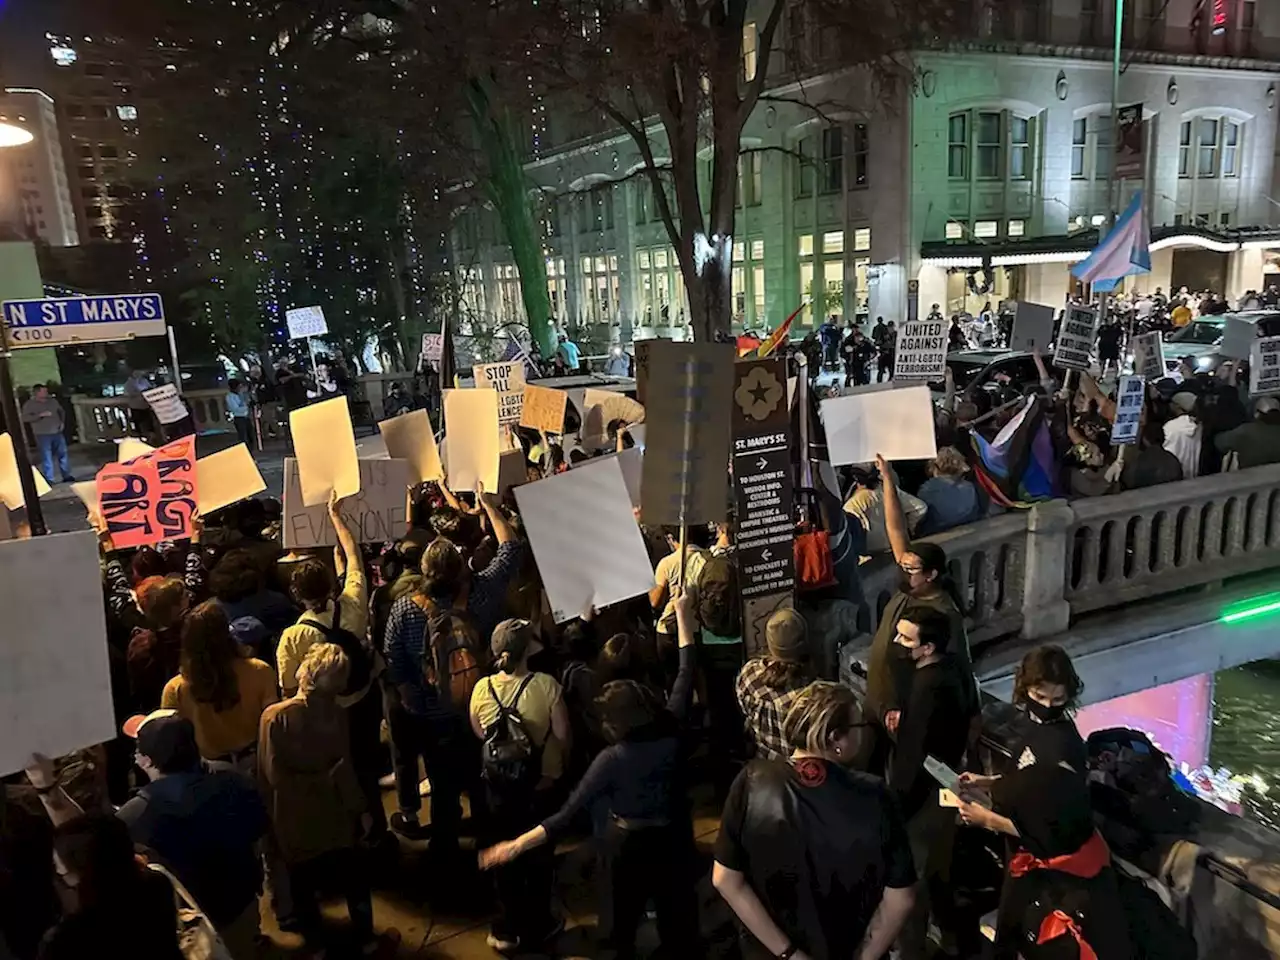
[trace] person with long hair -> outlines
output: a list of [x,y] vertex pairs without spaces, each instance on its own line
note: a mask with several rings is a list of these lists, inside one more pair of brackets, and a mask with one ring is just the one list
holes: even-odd
[[876,960],[886,955],[914,904],[915,870],[904,824],[886,785],[880,779],[852,770],[866,722],[853,692],[842,685],[818,681],[808,685],[794,701],[784,723],[784,734],[792,752],[788,760],[754,760],[743,769],[730,789],[715,850],[712,883],[741,921],[744,960],[853,958]]
[[497,868],[534,849],[551,846],[568,832],[577,815],[604,803],[607,815],[597,819],[600,911],[599,941],[619,956],[634,956],[636,932],[649,897],[656,905],[660,941],[669,955],[694,955],[697,936],[697,904],[693,892],[693,834],[684,788],[682,726],[689,708],[695,663],[697,622],[692,595],[676,593],[679,663],[676,681],[665,703],[650,686],[629,678],[606,683],[596,704],[607,746],[595,757],[567,802],[556,813],[513,840],[502,842],[480,853],[481,868]]
[[1087,775],[1087,749],[1071,717],[1084,688],[1068,655],[1059,647],[1046,644],[1027,653],[1016,671],[1013,701],[1021,715],[1008,769],[1000,776],[961,775],[963,821],[1010,837],[1011,850],[998,913],[995,950],[997,960],[1045,960],[1062,955],[1060,938],[1075,939],[1081,956],[1094,955],[1100,960],[1128,960],[1132,951],[1108,848],[1094,826]]
[[263,661],[245,656],[231,633],[226,615],[218,601],[212,600],[199,605],[186,616],[182,624],[180,672],[166,684],[161,699],[161,707],[175,710],[193,723],[200,752],[206,760],[223,762],[239,768],[252,765],[252,756],[257,744],[258,723],[264,709],[278,699],[274,670]]
[[792,609],[776,611],[765,625],[767,653],[744,664],[738,674],[735,690],[747,734],[757,757],[764,759],[785,759],[791,752],[783,734],[783,723],[794,700],[817,676],[811,661],[807,623],[800,613]]

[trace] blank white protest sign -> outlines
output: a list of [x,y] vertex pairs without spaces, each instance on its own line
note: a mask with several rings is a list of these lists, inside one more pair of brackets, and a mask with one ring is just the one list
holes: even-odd
[[513,490],[557,624],[580,616],[592,606],[599,608],[645,593],[654,586],[654,576],[620,464],[615,458],[573,468],[563,473]]
[[836,466],[872,462],[878,453],[888,460],[932,459],[937,455],[934,427],[934,410],[931,392],[925,384],[902,388],[872,388],[854,392],[848,395],[822,401],[820,411],[826,432],[831,463]]
[[107,641],[96,533],[82,532],[0,542],[0,608],[5,611],[6,622],[0,647],[0,777],[23,769],[36,751],[54,758],[116,737],[111,695]]

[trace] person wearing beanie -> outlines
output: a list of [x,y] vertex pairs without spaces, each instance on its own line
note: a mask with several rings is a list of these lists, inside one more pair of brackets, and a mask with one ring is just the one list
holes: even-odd
[[784,760],[791,754],[782,731],[783,721],[795,699],[817,676],[811,661],[807,623],[802,615],[792,608],[776,611],[766,624],[767,653],[744,664],[736,681],[736,692],[746,731],[757,758]]

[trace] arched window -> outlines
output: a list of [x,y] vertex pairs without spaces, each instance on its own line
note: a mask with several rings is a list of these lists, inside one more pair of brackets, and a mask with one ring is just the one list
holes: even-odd
[[1243,137],[1243,123],[1230,117],[1209,115],[1190,118],[1182,121],[1180,129],[1178,172],[1181,179],[1199,179],[1236,178],[1241,175],[1241,148]]
[[1038,118],[1023,116],[1008,110],[978,108],[951,114],[948,120],[948,175],[951,180],[972,181],[1027,180],[1033,177]]
[[1109,180],[1112,175],[1112,134],[1110,113],[1099,113],[1083,117],[1077,117],[1073,122],[1072,149],[1072,178],[1078,180]]

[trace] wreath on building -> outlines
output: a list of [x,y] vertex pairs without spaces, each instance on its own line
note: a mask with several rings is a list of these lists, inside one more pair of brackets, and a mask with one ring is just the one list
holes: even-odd
[[968,269],[966,281],[968,290],[974,295],[982,296],[991,292],[994,286],[994,272],[989,259],[984,259],[984,264],[980,267]]

